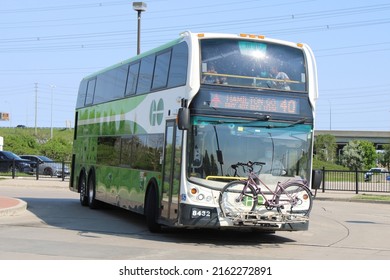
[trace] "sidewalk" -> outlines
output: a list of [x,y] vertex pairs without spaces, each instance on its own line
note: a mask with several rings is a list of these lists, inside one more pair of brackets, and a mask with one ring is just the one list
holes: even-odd
[[[37,180],[33,177],[29,178],[18,178],[14,179],[2,177],[0,181],[0,186],[15,187],[25,187],[38,188],[43,186],[47,186],[53,188],[68,188],[68,183],[64,182],[57,178],[51,179]],[[17,198],[2,196],[0,191],[0,218],[4,216],[14,216],[19,215],[25,211],[28,207],[27,202]]]
[[[386,200],[364,199],[358,199],[357,196],[370,195],[375,196],[390,196],[390,193],[368,192],[361,192],[358,194],[354,193],[356,192],[348,191],[328,191],[322,192],[322,190],[318,190],[316,195],[315,196],[315,200],[319,200],[326,201],[324,200],[335,201],[353,202],[372,203],[377,203],[390,204],[390,200]],[[315,192],[313,189],[313,194],[314,196]]]

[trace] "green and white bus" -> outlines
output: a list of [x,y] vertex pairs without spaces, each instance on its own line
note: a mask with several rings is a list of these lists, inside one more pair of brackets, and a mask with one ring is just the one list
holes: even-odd
[[312,166],[313,132],[316,100],[318,96],[316,66],[312,51],[307,45],[268,38],[260,35],[199,33],[184,32],[176,40],[88,76],[81,81],[76,105],[74,142],[70,186],[71,190],[80,193],[80,203],[93,209],[103,202],[145,215],[148,228],[152,231],[159,231],[161,226],[193,228],[256,228],[267,231],[290,230],[308,230],[309,219],[298,223],[278,222],[266,223],[259,220],[248,223],[237,223],[222,215],[218,200],[222,188],[233,179],[232,165],[238,162],[257,161],[266,162],[259,177],[268,185],[274,187],[277,182],[299,177],[312,183]]

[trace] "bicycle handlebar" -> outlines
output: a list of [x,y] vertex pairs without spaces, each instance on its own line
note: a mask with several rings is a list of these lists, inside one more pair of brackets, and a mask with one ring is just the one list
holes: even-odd
[[237,162],[236,164],[232,164],[231,167],[235,169],[239,166],[246,166],[250,168],[253,168],[254,165],[259,165],[263,166],[267,164],[264,162],[256,162],[248,161],[247,163]]

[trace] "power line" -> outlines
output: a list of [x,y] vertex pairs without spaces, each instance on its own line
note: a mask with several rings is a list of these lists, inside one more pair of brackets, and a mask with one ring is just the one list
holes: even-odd
[[1,10],[0,9],[0,14],[24,13],[48,12],[57,11],[72,10],[79,9],[83,9],[98,8],[111,6],[126,5],[124,4],[129,5],[129,1],[112,1],[108,2],[91,3],[87,4],[85,3],[83,4],[61,5],[57,6],[37,7],[32,7],[15,9]]

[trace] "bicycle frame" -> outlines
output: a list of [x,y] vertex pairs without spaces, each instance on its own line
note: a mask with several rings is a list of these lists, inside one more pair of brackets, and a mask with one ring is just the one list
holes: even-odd
[[[271,210],[275,207],[281,207],[286,205],[290,205],[296,201],[293,196],[287,192],[283,186],[284,183],[278,182],[274,191],[263,182],[255,172],[254,173],[251,166],[247,179],[241,182],[245,182],[245,186],[237,200],[242,200],[248,188],[249,183],[255,190],[257,195],[261,195],[264,199],[265,203],[264,204],[267,209]],[[275,202],[277,197],[280,197],[281,194],[285,194],[289,200],[284,203],[280,203],[276,204]],[[272,194],[272,198],[270,199],[267,198],[265,193],[264,193],[259,185],[263,186]],[[296,181],[303,182],[301,179]],[[289,182],[291,181],[286,181]]]
[[[292,224],[293,223],[307,223],[312,206],[312,195],[306,180],[298,178],[291,178],[283,182],[277,182],[274,190],[269,187],[265,182],[260,179],[259,175],[262,171],[254,172],[253,165],[262,165],[265,163],[259,162],[240,163],[240,162],[231,166],[235,169],[242,166],[247,174],[245,179],[242,177],[225,185],[220,194],[219,201],[222,217],[229,219],[236,225],[272,225],[279,226],[284,223]],[[250,169],[245,170],[245,166]]]

